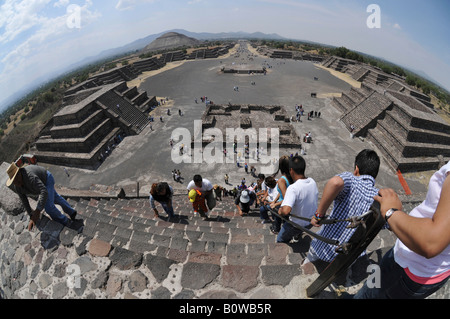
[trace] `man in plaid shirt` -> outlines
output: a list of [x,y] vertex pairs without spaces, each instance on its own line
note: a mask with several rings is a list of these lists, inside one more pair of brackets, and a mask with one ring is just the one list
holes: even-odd
[[[319,228],[319,220],[324,217],[330,205],[334,200],[333,210],[329,217],[333,219],[344,219],[361,215],[368,211],[374,200],[374,196],[378,195],[378,190],[375,186],[375,179],[378,174],[380,164],[380,160],[375,151],[366,149],[360,152],[356,157],[354,171],[353,173],[347,172],[335,176],[328,181],[324,189],[322,197],[315,215],[311,220],[311,224]],[[340,222],[341,223],[323,225],[322,229],[318,232],[321,236],[339,241],[339,243],[346,243],[357,229],[346,229],[348,223]],[[336,246],[314,239],[311,243],[311,245],[306,262],[320,259],[327,262],[331,262],[337,254],[335,251]]]

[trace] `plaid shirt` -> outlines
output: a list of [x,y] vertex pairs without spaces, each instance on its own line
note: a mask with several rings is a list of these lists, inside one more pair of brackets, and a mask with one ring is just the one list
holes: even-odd
[[[354,176],[351,172],[347,172],[337,175],[344,180],[344,188],[337,196],[334,201],[334,206],[329,218],[344,219],[351,217],[359,216],[368,211],[374,201],[373,197],[378,194],[378,189],[374,187],[375,183],[375,179],[370,175]],[[354,233],[356,229],[347,229],[348,223],[344,222],[339,223],[323,225],[319,232],[319,234],[327,238],[338,240],[340,244],[347,242]],[[336,246],[325,243],[316,239],[311,242],[311,246],[315,254],[322,260],[330,263],[338,253],[335,252]]]

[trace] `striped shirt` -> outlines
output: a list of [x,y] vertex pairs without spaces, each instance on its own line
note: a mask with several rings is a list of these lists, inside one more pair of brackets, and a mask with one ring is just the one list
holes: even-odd
[[[350,172],[346,172],[339,175],[344,181],[344,188],[337,196],[334,201],[334,206],[329,218],[338,219],[344,219],[361,215],[369,210],[374,200],[373,197],[378,194],[378,189],[374,187],[375,183],[375,179],[371,176],[367,175],[355,176]],[[347,229],[348,223],[344,222],[339,223],[323,225],[319,232],[321,236],[339,241],[340,245],[346,242],[351,238],[356,229]],[[337,254],[335,251],[336,246],[325,243],[316,239],[311,242],[312,252],[323,261],[330,262],[334,259]]]

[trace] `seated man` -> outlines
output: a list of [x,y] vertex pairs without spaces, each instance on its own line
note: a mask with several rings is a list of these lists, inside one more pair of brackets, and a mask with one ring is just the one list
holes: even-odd
[[[19,167],[13,162],[6,171],[9,177],[5,185],[18,194],[27,212],[31,219],[28,228],[29,231],[35,226],[40,217],[43,208],[53,220],[65,226],[71,221],[56,208],[55,204],[60,205],[65,213],[70,216],[71,220],[74,221],[77,213],[68,203],[68,202],[57,193],[54,187],[55,182],[52,174],[44,168],[40,166],[34,165]],[[28,200],[28,195],[39,195],[36,210],[32,210]]]
[[250,210],[251,205],[253,204],[256,199],[256,194],[253,192],[246,189],[242,190],[242,192],[241,190],[235,200],[235,204],[238,210],[238,212],[240,216],[244,216],[244,214],[248,214]]
[[[296,217],[312,218],[317,209],[318,193],[318,189],[315,180],[305,176],[305,172],[306,164],[304,159],[300,156],[295,156],[290,159],[289,168],[290,166],[290,174],[295,183],[287,188],[285,196],[280,208],[279,213],[282,216],[286,216],[290,215],[290,220],[299,225],[308,228],[312,227],[309,222],[302,220]],[[302,231],[296,228],[289,223],[285,222],[282,227],[277,237],[277,242],[283,242],[288,243],[295,237],[301,235]]]

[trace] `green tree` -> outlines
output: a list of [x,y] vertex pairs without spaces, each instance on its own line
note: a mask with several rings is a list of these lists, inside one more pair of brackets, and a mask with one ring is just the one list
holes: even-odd
[[416,85],[417,78],[411,75],[407,75],[406,79],[406,83],[409,85],[413,86],[417,86]]
[[55,100],[54,94],[51,92],[45,92],[43,98],[44,96],[44,101],[48,102],[49,103],[53,103]]

